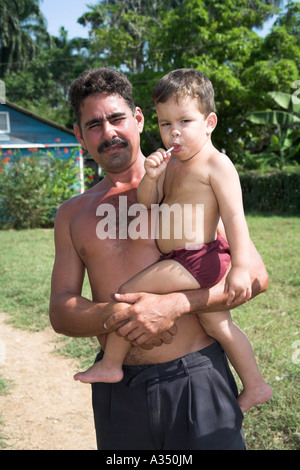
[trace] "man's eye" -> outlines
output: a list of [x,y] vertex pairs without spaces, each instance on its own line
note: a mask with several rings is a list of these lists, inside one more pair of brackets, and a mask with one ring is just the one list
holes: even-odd
[[111,123],[116,124],[117,124],[124,120],[126,118],[124,117],[118,117],[120,118],[116,118],[111,121]]
[[91,124],[89,127],[89,129],[93,129],[96,128],[101,127],[101,124],[99,123],[93,123],[95,124]]

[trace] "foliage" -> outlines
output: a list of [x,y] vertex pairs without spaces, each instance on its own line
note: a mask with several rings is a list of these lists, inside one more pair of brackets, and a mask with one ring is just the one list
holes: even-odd
[[286,165],[292,163],[296,163],[296,157],[300,163],[300,100],[294,96],[286,93],[278,92],[270,92],[269,94],[275,101],[278,105],[285,109],[285,111],[279,110],[271,110],[259,111],[250,113],[246,116],[248,120],[255,124],[272,127],[273,132],[270,138],[270,144],[263,152],[253,155],[251,159],[262,164],[282,168]]
[[213,135],[215,146],[227,153],[234,162],[240,161],[247,149],[253,148],[253,141],[258,146],[253,149],[257,152],[261,147],[260,132],[245,120],[245,111],[256,110],[254,106],[258,99],[261,106],[266,108],[270,101],[267,92],[276,89],[289,92],[292,84],[299,77],[299,41],[295,40],[295,29],[299,22],[299,9],[290,1],[286,11],[282,11],[277,22],[272,31],[265,39],[260,38],[252,29],[262,25],[266,19],[274,13],[281,2],[239,0],[235,1],[228,0],[224,1],[187,0],[144,2],[137,0],[129,0],[124,2],[106,1],[91,7],[89,12],[78,20],[83,24],[89,24],[91,28],[90,36],[91,44],[89,50],[98,58],[99,64],[113,66],[127,71],[129,77],[134,85],[135,96],[146,117],[145,133],[142,137],[143,149],[146,154],[152,151],[154,145],[160,145],[157,134],[156,119],[151,98],[151,93],[154,83],[171,69],[190,66],[201,70],[209,76],[215,86],[218,120],[218,125]]
[[[145,129],[142,135],[142,144],[145,155],[149,153],[160,144],[151,94],[155,82],[171,69],[183,67],[194,67],[206,73],[214,84],[218,118],[218,125],[212,136],[215,146],[229,155],[234,163],[252,162],[256,166],[255,155],[262,152],[272,140],[272,145],[279,148],[282,143],[278,135],[276,140],[271,126],[256,126],[245,118],[245,114],[256,111],[276,110],[276,103],[270,99],[269,91],[275,91],[291,94],[291,87],[299,80],[300,48],[300,3],[288,0],[283,10],[281,0],[126,0],[122,2],[115,0],[100,1],[95,5],[87,7],[88,11],[77,20],[89,29],[89,39],[76,38],[69,41],[66,31],[62,29],[59,36],[37,41],[39,48],[26,67],[21,63],[10,73],[5,73],[0,67],[0,78],[5,81],[8,100],[13,101],[39,114],[71,127],[74,119],[69,108],[66,104],[69,85],[84,69],[101,66],[110,66],[125,71],[133,85],[136,101],[145,114]],[[263,26],[264,22],[276,13],[280,13],[270,33],[263,39],[254,30]],[[16,22],[21,20],[16,11],[11,9],[10,13]],[[38,3],[37,0],[22,0],[26,3]],[[295,151],[294,140],[290,150]]]
[[240,177],[243,194],[244,206],[247,213],[251,212],[269,214],[287,214],[300,215],[300,167],[292,168],[283,171],[274,169],[263,172],[259,171],[249,171],[241,173]]
[[47,32],[45,21],[39,9],[39,0],[19,0],[15,1],[7,0],[1,0],[0,5],[0,74],[16,71],[22,69],[37,53],[39,49],[41,41],[45,42],[49,41],[50,37]]
[[85,56],[82,51],[85,41],[78,39],[68,40],[67,31],[63,28],[61,28],[59,37],[52,38],[51,46],[47,47],[43,47],[40,51],[22,71],[13,72],[5,76],[5,80],[7,92],[7,100],[14,102],[33,112],[66,126],[72,128],[74,120],[71,116],[71,110],[66,104],[68,97],[68,91],[70,84],[76,76],[86,68],[90,67],[91,63]]
[[63,202],[79,193],[80,188],[79,169],[76,163],[76,158],[72,157],[66,160],[55,158],[49,153],[38,155],[33,154],[29,157],[5,157],[0,162],[0,223],[3,228],[12,227],[18,229],[41,227],[48,227],[53,225],[54,218],[57,207]]

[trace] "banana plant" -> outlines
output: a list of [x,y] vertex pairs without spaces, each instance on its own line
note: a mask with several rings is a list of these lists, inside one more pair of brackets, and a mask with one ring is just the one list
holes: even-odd
[[269,110],[252,112],[247,114],[246,117],[250,122],[260,125],[270,125],[274,126],[275,131],[270,138],[270,143],[268,147],[265,151],[255,155],[254,159],[258,159],[272,166],[276,166],[282,168],[288,163],[293,162],[300,151],[300,136],[296,129],[300,127],[300,100],[287,93],[279,92],[269,92],[268,95],[284,110]]

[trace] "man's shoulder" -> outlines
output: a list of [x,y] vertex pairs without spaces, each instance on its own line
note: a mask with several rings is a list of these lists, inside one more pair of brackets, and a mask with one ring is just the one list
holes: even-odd
[[60,206],[57,211],[56,218],[64,218],[70,221],[75,217],[82,212],[87,212],[88,208],[95,205],[96,203],[99,204],[99,202],[103,196],[107,191],[106,185],[100,181],[96,185],[82,193],[75,196],[63,202]]

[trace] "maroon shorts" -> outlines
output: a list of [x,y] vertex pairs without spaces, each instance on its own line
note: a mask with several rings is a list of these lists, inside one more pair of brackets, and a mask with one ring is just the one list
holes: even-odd
[[217,239],[209,243],[201,245],[194,249],[179,248],[175,249],[168,254],[161,257],[160,261],[168,259],[171,259],[179,263],[189,272],[193,275],[200,285],[202,287],[209,287],[219,282],[225,274],[230,260],[230,251],[228,243],[221,237],[217,237]]

